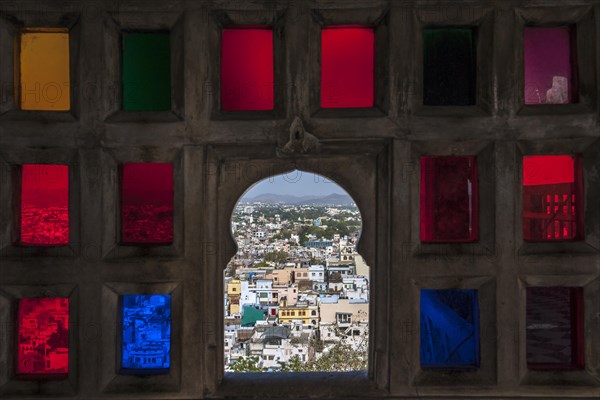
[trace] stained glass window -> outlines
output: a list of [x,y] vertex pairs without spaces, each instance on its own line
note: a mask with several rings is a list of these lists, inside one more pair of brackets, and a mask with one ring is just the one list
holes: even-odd
[[321,108],[365,108],[374,106],[375,87],[374,83],[375,75],[374,71],[375,65],[375,32],[373,28],[358,26],[328,26],[322,30],[321,65]]
[[529,369],[582,369],[584,364],[583,302],[583,288],[557,287],[527,287],[527,323],[526,327],[527,349],[527,363]]
[[448,27],[442,28],[425,28],[423,34],[424,41],[423,98],[424,104],[440,106],[451,105],[470,105],[475,104],[476,76],[476,61],[475,36],[472,28]]
[[168,32],[160,33],[125,33],[123,37],[123,109],[127,111],[153,111],[170,110],[171,106],[170,49],[170,36]]
[[48,375],[53,378],[64,377],[69,371],[69,303],[68,298],[24,298],[19,300],[18,315],[18,334],[17,373],[29,375]]
[[446,289],[440,290],[422,289],[420,299],[420,351],[421,367],[426,368],[478,368],[480,361],[479,338],[479,311],[477,289]]
[[38,246],[50,245],[65,245],[69,243],[69,177],[67,165],[47,164],[24,164],[21,170],[21,193],[20,244],[25,245]]
[[571,45],[574,40],[574,33],[569,25],[561,27],[526,27],[524,33],[525,79],[525,104],[557,104],[572,103],[576,101],[577,92],[573,82],[573,71]]
[[70,78],[69,55],[69,34],[66,29],[56,28],[42,28],[38,29],[29,29],[21,34],[20,41],[20,82],[21,110],[40,110],[61,111],[70,110]]
[[151,295],[122,295],[122,355],[121,364],[123,369],[155,370],[160,369],[168,369],[171,364],[171,296],[167,294],[155,294]]
[[223,110],[272,110],[274,106],[274,66],[273,33],[272,29],[266,27],[262,29],[258,28],[240,26],[223,30],[222,35],[221,64],[221,104]]
[[581,183],[577,177],[579,170],[577,157],[566,155],[549,155],[545,156],[524,156],[523,161],[523,235],[525,241],[542,241],[575,240],[581,237],[581,225],[578,221],[578,213],[582,211],[580,188]]
[[420,237],[422,242],[472,242],[478,240],[478,185],[476,157],[472,156],[427,156],[421,158]]
[[122,166],[121,218],[122,226],[122,244],[167,244],[173,242],[173,171],[171,163],[127,163]]

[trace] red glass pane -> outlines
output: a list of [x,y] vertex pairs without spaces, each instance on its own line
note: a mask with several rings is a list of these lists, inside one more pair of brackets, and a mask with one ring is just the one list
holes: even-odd
[[223,110],[272,110],[274,106],[274,84],[273,33],[271,29],[240,28],[224,29],[222,33],[221,66],[221,101]]
[[173,171],[171,163],[125,163],[122,168],[121,194],[122,244],[160,244],[171,243],[173,239]]
[[580,180],[576,178],[580,170],[577,166],[578,162],[575,157],[564,155],[551,155],[547,156],[527,156],[523,158],[523,236],[525,241],[541,241],[574,240],[579,239],[582,224],[578,215],[581,205]]
[[581,369],[584,365],[584,331],[583,292],[582,288],[556,287],[528,287],[527,292],[527,322],[526,327],[527,363],[529,369],[553,370],[570,369]]
[[22,166],[21,187],[20,243],[24,245],[65,245],[69,243],[69,211],[68,207],[69,187],[68,166],[64,165],[42,164],[26,164]]
[[69,370],[69,305],[68,298],[25,298],[19,300],[18,319],[18,347],[17,374],[55,374],[66,375]]
[[476,156],[428,156],[421,159],[420,238],[422,242],[472,242],[478,240],[478,184],[476,160]]
[[367,27],[350,27],[333,26],[322,29],[321,66],[321,108],[361,108],[374,106],[375,31]]
[[576,90],[573,80],[571,45],[573,38],[571,27],[565,26],[563,27],[526,27],[524,33],[525,71],[525,104],[561,104],[575,102]]

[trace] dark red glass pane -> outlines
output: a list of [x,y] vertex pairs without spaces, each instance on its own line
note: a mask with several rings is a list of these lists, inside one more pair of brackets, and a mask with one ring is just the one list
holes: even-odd
[[574,240],[579,239],[582,223],[578,215],[581,205],[580,179],[576,178],[580,172],[579,163],[575,157],[566,155],[550,155],[548,156],[527,156],[523,158],[523,236],[525,241],[541,241]]
[[524,33],[525,71],[525,104],[559,104],[576,102],[576,89],[573,78],[572,51],[571,46],[574,36],[569,26],[561,27],[526,27]]
[[69,243],[69,187],[68,166],[64,165],[44,164],[26,164],[22,166],[21,189],[20,243],[24,245],[65,245]]
[[224,29],[222,33],[221,72],[221,101],[223,110],[272,110],[274,106],[274,84],[273,33],[271,29],[241,28]]
[[164,244],[173,242],[173,171],[171,163],[125,163],[122,168],[122,197],[121,201],[122,213],[122,244]]
[[421,159],[420,237],[422,242],[472,242],[478,240],[478,183],[476,161],[476,156],[428,156]]
[[322,29],[321,68],[321,108],[365,108],[374,106],[375,30],[367,27],[353,27],[332,26]]
[[19,300],[18,315],[18,348],[17,373],[29,375],[51,375],[58,374],[61,378],[69,372],[69,305],[68,298],[25,298]]
[[529,369],[582,369],[584,364],[583,305],[583,288],[555,287],[528,287],[527,292],[527,322],[526,326],[527,362]]

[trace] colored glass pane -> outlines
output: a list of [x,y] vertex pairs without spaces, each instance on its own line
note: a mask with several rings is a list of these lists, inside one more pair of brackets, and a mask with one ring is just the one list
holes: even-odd
[[123,37],[123,109],[127,111],[162,111],[171,109],[170,37],[169,33],[125,33]]
[[548,155],[544,156],[523,156],[523,236],[525,241],[542,241],[575,240],[581,237],[580,232],[581,228],[578,214],[581,209],[581,203],[580,183],[577,177],[579,169],[576,157],[565,155]]
[[62,377],[69,372],[69,303],[68,298],[24,298],[19,300],[18,315],[18,332],[17,373],[28,375],[52,375]]
[[476,77],[476,60],[475,39],[473,30],[469,28],[456,28],[426,28],[423,32],[424,46],[423,63],[423,104],[428,105],[444,106],[449,105],[475,105]]
[[24,245],[65,245],[69,243],[69,187],[68,166],[51,164],[26,164],[22,166],[21,191],[20,243]]
[[375,76],[375,32],[373,28],[363,27],[328,26],[322,30],[321,45],[321,108],[365,108],[374,106],[375,88],[374,84]]
[[243,27],[224,29],[222,33],[221,66],[221,105],[223,110],[272,110],[274,106],[274,72],[273,31],[269,29]]
[[167,244],[173,242],[173,171],[171,163],[127,163],[122,166],[121,202],[122,244]]
[[70,78],[69,55],[69,34],[66,30],[49,28],[41,30],[22,33],[20,39],[20,82],[21,110],[40,110],[61,111],[70,110]]
[[154,294],[152,295],[123,295],[122,300],[122,368],[127,369],[152,370],[169,368],[171,361],[170,349],[171,345],[171,295]]
[[584,339],[583,330],[583,288],[555,287],[527,287],[527,323],[526,327],[527,363],[529,369],[578,369],[583,368],[584,349],[583,343]]
[[573,82],[573,73],[571,47],[574,37],[569,26],[561,27],[526,27],[524,31],[525,81],[525,104],[561,104],[575,102],[577,92]]
[[472,242],[478,240],[478,185],[476,157],[472,156],[429,156],[421,158],[420,238],[422,242]]
[[477,368],[480,362],[479,337],[479,314],[477,289],[448,289],[442,290],[422,289],[420,299],[420,351],[421,367],[426,368],[449,368],[453,369]]

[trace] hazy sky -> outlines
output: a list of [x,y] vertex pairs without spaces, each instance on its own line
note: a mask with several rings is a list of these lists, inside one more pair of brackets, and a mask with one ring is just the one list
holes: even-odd
[[278,175],[259,182],[249,189],[249,190],[243,197],[254,197],[261,194],[268,193],[291,195],[301,196],[304,195],[328,195],[333,193],[340,194],[347,194],[341,187],[334,182],[320,175],[313,173],[305,172],[296,170],[283,175]]

